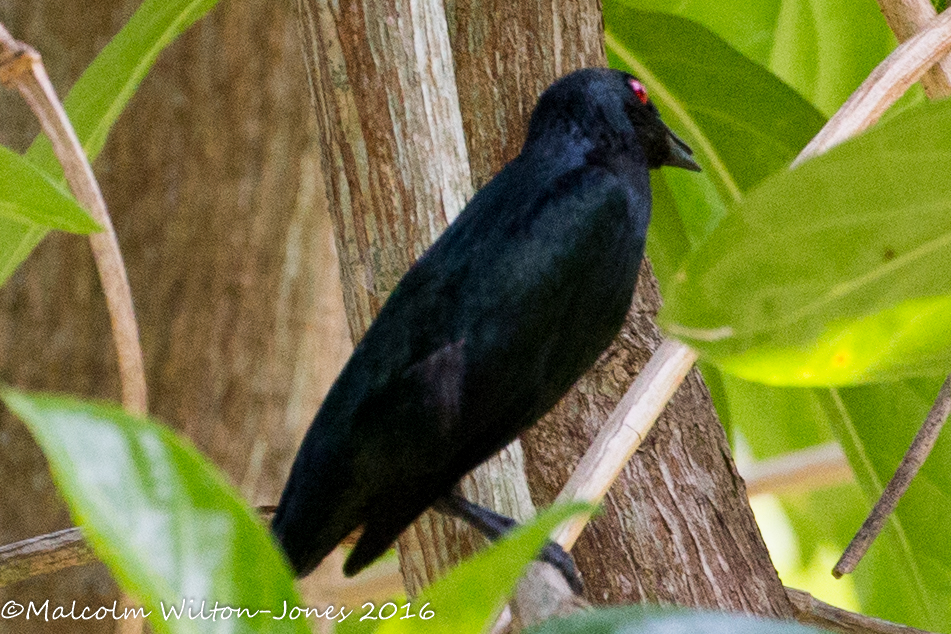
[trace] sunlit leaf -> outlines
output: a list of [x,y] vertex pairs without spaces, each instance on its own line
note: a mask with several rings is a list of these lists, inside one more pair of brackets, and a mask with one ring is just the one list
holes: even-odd
[[664,327],[699,350],[724,369],[748,379],[775,384],[804,385],[849,384],[945,372],[951,367],[951,299],[947,294],[947,271],[951,269],[951,187],[943,166],[951,154],[951,103],[939,102],[920,106],[793,170],[773,175],[736,205],[703,245],[693,251],[671,284],[661,316]]

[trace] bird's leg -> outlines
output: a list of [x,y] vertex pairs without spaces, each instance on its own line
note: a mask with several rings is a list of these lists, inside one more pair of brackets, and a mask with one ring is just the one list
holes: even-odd
[[[519,524],[515,520],[492,510],[469,501],[457,490],[437,500],[433,507],[438,512],[463,520],[491,541],[496,541]],[[539,555],[539,559],[552,565],[561,573],[574,593],[580,595],[584,589],[580,574],[571,556],[558,544],[549,540]]]

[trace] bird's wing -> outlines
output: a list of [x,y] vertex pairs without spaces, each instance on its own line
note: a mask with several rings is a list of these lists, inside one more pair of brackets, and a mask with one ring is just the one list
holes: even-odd
[[399,284],[334,385],[302,445],[274,520],[275,531],[298,572],[310,570],[348,533],[362,523],[365,529],[344,570],[353,574],[377,558],[415,518],[475,466],[510,441],[518,431],[544,413],[601,351],[602,319],[591,315],[593,305],[616,303],[613,278],[631,267],[618,255],[631,248],[628,226],[629,191],[615,176],[598,168],[586,168],[569,173],[546,187],[532,187],[531,177],[491,183]]
[[[357,462],[365,480],[377,483],[377,500],[367,512],[363,535],[347,561],[345,572],[353,574],[377,558],[420,513],[449,491],[463,475],[511,441],[519,431],[545,413],[595,359],[615,335],[628,308],[644,241],[636,239],[629,214],[630,192],[618,179],[599,167],[574,171],[556,182],[520,214],[502,221],[487,212],[465,229],[482,239],[467,241],[465,234],[450,235],[451,240],[422,264],[433,269],[432,278],[439,279],[438,268],[464,255],[469,265],[450,288],[438,289],[451,307],[429,307],[429,314],[435,321],[445,309],[451,316],[427,334],[430,351],[393,379],[361,416],[375,432],[364,435]],[[403,323],[418,328],[417,319]]]

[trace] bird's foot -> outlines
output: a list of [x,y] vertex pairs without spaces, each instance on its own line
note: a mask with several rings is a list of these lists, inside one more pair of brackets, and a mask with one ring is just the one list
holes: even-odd
[[548,541],[536,559],[546,562],[553,566],[559,571],[566,581],[571,590],[577,595],[582,595],[584,587],[580,572],[577,567],[572,556],[559,545],[556,542]]
[[[467,500],[458,491],[438,500],[434,507],[439,512],[456,517],[465,521],[491,541],[495,541],[519,525],[515,520]],[[572,591],[580,596],[583,591],[583,584],[580,573],[571,555],[555,542],[548,541],[536,559],[552,564],[562,574]]]

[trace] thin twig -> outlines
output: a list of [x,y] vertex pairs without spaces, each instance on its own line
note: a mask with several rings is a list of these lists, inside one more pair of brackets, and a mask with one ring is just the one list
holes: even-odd
[[808,158],[821,154],[874,124],[889,107],[899,98],[930,68],[951,50],[951,10],[940,15],[923,30],[897,47],[869,76],[792,163],[793,168]]
[[817,626],[829,631],[841,634],[932,634],[926,631],[859,614],[838,608],[818,600],[808,593],[792,588],[786,587],[786,592],[794,609],[796,619],[799,623]]
[[[923,29],[936,18],[937,13],[930,0],[879,0],[879,4],[887,23],[900,42],[904,42]],[[931,99],[943,98],[951,95],[951,58],[945,57],[923,75],[920,80],[927,96]]]
[[[14,39],[0,23],[0,82],[18,90],[39,121],[51,144],[73,194],[104,230],[88,236],[104,293],[116,348],[123,407],[132,414],[144,415],[147,411],[147,394],[143,360],[129,283],[115,232],[99,187],[87,158],[42,63],[39,53],[31,47]],[[139,634],[144,628],[144,619],[126,619],[117,624],[117,634]],[[134,601],[124,593],[121,598],[123,604],[129,605]]]
[[[74,527],[24,540],[0,547],[0,588],[22,581],[29,578],[96,561],[96,557],[90,546],[85,542],[80,529]],[[263,506],[256,509],[263,522],[269,522],[274,512],[274,506]],[[352,546],[356,540],[350,535],[342,544]]]
[[147,410],[146,386],[143,361],[129,284],[116,236],[96,179],[73,129],[49,79],[38,53],[31,47],[14,39],[0,23],[0,82],[19,91],[34,113],[51,142],[72,192],[103,230],[88,236],[105,296],[116,347],[122,393],[122,404],[132,414],[144,414]]
[[739,471],[745,482],[748,496],[752,497],[760,494],[810,491],[836,484],[853,481],[854,477],[849,464],[839,444],[834,442],[824,444],[785,454],[757,462]]
[[853,571],[883,527],[888,517],[894,510],[933,448],[951,410],[951,376],[941,386],[939,394],[924,423],[916,435],[898,468],[874,507],[832,571],[833,576],[838,578]]
[[10,585],[29,578],[92,562],[97,561],[95,554],[86,542],[78,528],[70,528],[49,534],[43,535],[0,547],[0,588]]

